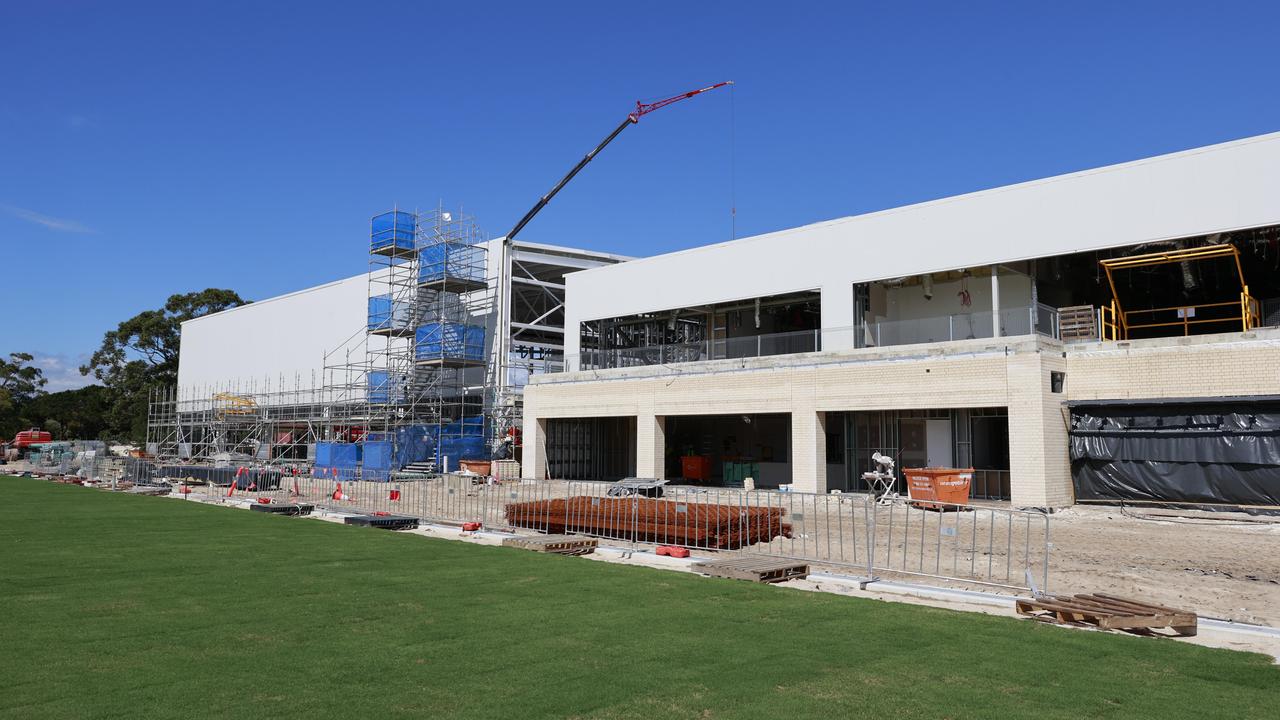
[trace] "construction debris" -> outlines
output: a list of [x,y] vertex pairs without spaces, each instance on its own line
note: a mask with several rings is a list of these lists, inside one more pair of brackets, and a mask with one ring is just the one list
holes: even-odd
[[259,512],[289,516],[302,516],[311,515],[315,506],[311,504],[273,503],[255,503],[250,506],[251,510]]
[[371,527],[393,530],[418,529],[420,520],[415,517],[402,516],[382,512],[373,514],[344,517],[344,524]]
[[1078,594],[1073,596],[1042,595],[1032,599],[1019,599],[1016,603],[1017,613],[1060,624],[1073,625],[1089,624],[1102,629],[1150,632],[1153,628],[1171,628],[1177,635],[1192,636],[1196,634],[1198,619],[1196,613],[1103,594]]
[[565,499],[544,500],[510,504],[505,509],[506,517],[511,526],[536,529],[553,534],[580,532],[608,537],[708,549],[737,549],[759,542],[767,543],[778,537],[791,537],[792,526],[782,521],[786,510],[780,508],[674,502],[637,497],[620,498],[576,496]]

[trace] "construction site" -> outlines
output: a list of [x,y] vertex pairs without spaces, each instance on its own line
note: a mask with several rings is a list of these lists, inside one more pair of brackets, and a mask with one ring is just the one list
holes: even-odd
[[[97,448],[31,455],[36,471],[71,476],[91,485],[287,511],[305,507],[405,527],[425,522],[622,543],[632,550],[672,548],[781,563],[774,571],[855,573],[866,580],[891,577],[976,592],[1047,597],[1050,591],[1089,589],[1236,622],[1280,624],[1280,570],[1268,549],[1280,531],[1280,209],[1280,133],[646,258],[526,241],[515,237],[605,146],[651,111],[731,85],[721,83],[637,107],[505,235],[492,240],[461,211],[391,209],[371,217],[363,273],[185,322],[177,385],[151,397],[145,452],[125,462]],[[244,351],[270,345],[289,327],[289,353]]]
[[[492,718],[609,720],[765,718],[1273,718],[1280,703],[1280,163],[1267,41],[1280,10],[1265,4],[1053,6],[654,4],[590,13],[576,6],[518,4],[93,7],[40,2],[14,9],[12,111],[0,110],[0,227],[7,273],[0,401],[0,718]],[[1188,52],[1225,36],[1226,52]]]
[[[151,394],[145,448],[125,460],[93,445],[56,444],[30,430],[26,458],[33,472],[95,487],[406,530],[433,523],[543,542],[574,555],[609,542],[626,553],[698,554],[710,574],[769,582],[801,580],[813,573],[857,577],[862,589],[896,581],[1003,599],[1062,623],[1195,632],[1195,621],[1280,624],[1280,569],[1268,551],[1280,528],[1280,309],[1280,133],[646,258],[527,241],[516,237],[601,150],[651,111],[732,85],[720,83],[637,107],[503,236],[490,240],[476,219],[458,210],[392,208],[369,218],[366,268],[343,279],[189,320],[182,325],[177,385]],[[245,351],[279,344],[284,327],[289,352]]]

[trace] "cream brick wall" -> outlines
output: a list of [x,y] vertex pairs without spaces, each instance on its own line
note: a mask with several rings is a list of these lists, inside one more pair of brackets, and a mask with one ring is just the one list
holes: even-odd
[[1124,343],[1097,343],[1069,346],[1066,353],[1067,395],[1070,400],[1119,399],[1274,394],[1280,393],[1280,330],[1270,330],[1154,341],[1141,340]]
[[636,476],[640,478],[665,479],[665,426],[663,417],[650,413],[640,413],[637,419],[637,451]]
[[[671,415],[761,413],[792,413],[793,480],[799,490],[823,492],[827,489],[824,425],[827,412],[938,408],[1005,407],[1009,412],[1011,491],[1014,506],[1064,506],[1073,503],[1067,443],[1068,418],[1063,402],[1069,399],[1096,399],[1271,394],[1280,393],[1280,331],[1257,331],[1248,334],[1065,346],[1049,339],[1025,337],[968,341],[621,370],[591,371],[540,377],[525,390],[525,464],[535,473],[542,459],[529,464],[530,443],[537,447],[540,418],[631,415],[639,418],[637,467],[661,472],[663,448],[661,419]],[[1065,394],[1050,393],[1050,372],[1066,372]]]

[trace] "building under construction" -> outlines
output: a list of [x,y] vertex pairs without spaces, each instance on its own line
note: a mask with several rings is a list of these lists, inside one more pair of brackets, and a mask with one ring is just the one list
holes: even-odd
[[518,456],[525,479],[604,480],[633,477],[814,492],[863,490],[876,452],[903,467],[973,467],[973,495],[1036,508],[1114,500],[1280,507],[1280,156],[1280,133],[635,260],[585,250],[481,239],[467,219],[443,211],[383,214],[374,221],[367,274],[187,322],[183,328],[179,389],[153,403],[149,450],[164,460],[206,463],[237,458],[265,463],[296,463],[373,478],[465,459]]
[[205,465],[245,464],[305,466],[331,476],[386,480],[392,473],[442,471],[468,459],[511,458],[518,454],[523,388],[531,375],[562,369],[565,274],[627,260],[619,256],[543,244],[484,240],[472,217],[440,209],[424,212],[395,210],[372,217],[367,273],[204,317],[183,324],[179,384],[151,399],[147,451],[163,462]]
[[1158,157],[699,247],[569,275],[565,372],[538,376],[525,393],[524,471],[529,477],[600,478],[635,476],[719,485],[743,484],[810,492],[865,491],[874,452],[907,467],[974,468],[973,495],[1041,508],[1087,501],[1137,501],[1273,507],[1280,505],[1280,176],[1280,132]]

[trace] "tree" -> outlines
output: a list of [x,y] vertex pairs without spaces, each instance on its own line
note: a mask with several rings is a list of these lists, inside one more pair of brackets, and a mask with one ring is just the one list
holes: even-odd
[[42,392],[41,388],[46,384],[42,369],[26,364],[33,360],[33,356],[28,353],[15,352],[9,354],[9,361],[0,360],[0,391],[10,400],[16,402],[26,400]]
[[209,288],[200,292],[172,295],[161,309],[145,311],[123,322],[114,330],[107,332],[100,347],[80,370],[83,375],[91,374],[110,391],[111,401],[107,421],[108,431],[139,442],[145,437],[147,406],[150,390],[176,385],[180,340],[180,327],[183,322],[212,313],[247,304],[238,294],[230,290]]
[[20,422],[19,413],[23,404],[43,393],[42,389],[46,382],[42,370],[28,364],[33,360],[32,354],[16,352],[9,354],[9,360],[0,360],[0,436],[9,437],[19,429]]
[[58,439],[108,439],[103,437],[111,405],[110,391],[100,385],[90,385],[78,389],[42,394],[22,404],[18,413],[23,428],[43,423],[43,429],[55,432],[55,427],[62,429]]

